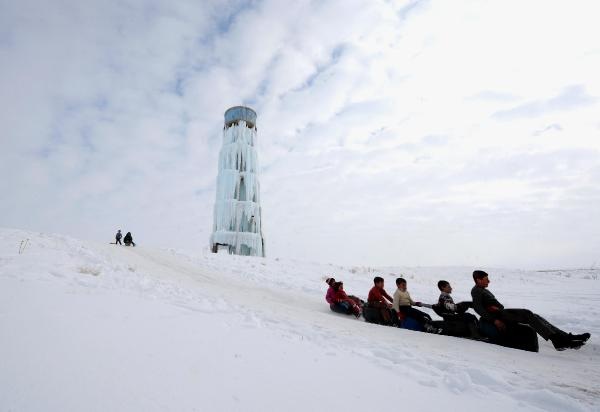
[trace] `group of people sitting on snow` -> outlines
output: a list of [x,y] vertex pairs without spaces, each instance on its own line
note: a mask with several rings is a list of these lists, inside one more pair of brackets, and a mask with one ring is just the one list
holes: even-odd
[[[123,239],[125,246],[135,246],[135,244],[133,241],[132,237],[131,232],[127,232],[127,233]],[[122,237],[122,234],[120,229],[119,229],[115,236],[115,245],[119,244],[122,245],[121,241]]]
[[[438,334],[442,333],[455,336],[464,336],[475,340],[489,341],[489,337],[509,333],[519,333],[519,329],[513,326],[518,324],[527,325],[546,340],[550,340],[556,350],[577,349],[584,345],[590,337],[589,333],[578,334],[566,333],[550,323],[540,316],[526,309],[510,309],[503,306],[488,289],[489,277],[485,271],[477,270],[473,272],[474,286],[471,291],[472,301],[455,303],[451,295],[452,287],[448,281],[440,280],[437,285],[440,291],[438,302],[432,305],[414,301],[407,289],[407,281],[401,277],[396,279],[397,289],[392,297],[384,290],[384,279],[378,276],[374,278],[374,285],[368,293],[367,303],[355,296],[347,295],[343,287],[343,283],[329,277],[326,282],[329,286],[325,299],[333,312],[352,314],[358,318],[362,313],[367,321],[366,311],[377,313],[380,323],[387,325],[401,326],[403,320],[410,318],[418,324],[418,330]],[[414,307],[429,307],[444,319],[444,322],[433,321],[430,315]],[[484,328],[480,327],[480,321],[492,329],[487,328],[488,333],[481,333]],[[472,307],[481,319],[466,311]]]

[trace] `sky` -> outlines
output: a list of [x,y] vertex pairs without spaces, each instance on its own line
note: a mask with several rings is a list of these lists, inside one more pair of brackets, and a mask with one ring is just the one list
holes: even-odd
[[600,267],[600,26],[596,23],[600,5],[594,1],[391,1],[369,0],[307,1],[228,1],[0,0],[0,226],[66,234],[85,239],[111,242],[117,229],[131,231],[137,244],[193,250],[207,249],[211,232],[224,110],[237,104],[256,109],[263,225],[267,256],[338,264],[550,268]]

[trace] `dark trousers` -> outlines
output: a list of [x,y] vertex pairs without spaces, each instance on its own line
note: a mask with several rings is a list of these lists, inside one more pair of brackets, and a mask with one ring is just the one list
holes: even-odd
[[453,336],[463,336],[466,331],[471,338],[481,338],[478,327],[479,327],[477,318],[473,315],[465,312],[466,313],[459,313],[443,316],[444,320],[443,332]]
[[543,318],[527,309],[505,309],[500,312],[500,320],[508,322],[514,322],[526,324],[530,326],[541,336],[547,341],[553,334],[566,334],[564,332],[548,322]]
[[400,313],[407,317],[411,317],[421,324],[423,324],[431,322],[431,316],[426,313],[416,309],[410,306],[399,306]]
[[120,238],[116,238],[116,240],[115,244],[119,244],[122,245]]
[[370,307],[379,309],[382,320],[383,319],[384,323],[388,325],[397,323],[397,316],[394,316],[394,312],[388,308],[387,304],[383,302],[369,302],[368,305]]
[[337,313],[341,313],[348,314],[352,313],[352,308],[349,302],[343,301],[345,302],[335,303],[330,305],[331,310]]
[[472,314],[466,312],[464,313],[457,313],[449,315],[444,315],[443,318],[446,321],[451,321],[462,322],[466,324],[472,324],[470,323],[477,324],[478,322],[477,317]]

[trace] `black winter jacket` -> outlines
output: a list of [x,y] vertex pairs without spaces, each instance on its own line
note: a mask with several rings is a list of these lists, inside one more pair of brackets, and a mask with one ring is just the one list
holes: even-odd
[[[475,311],[479,314],[482,319],[492,322],[495,320],[500,318],[500,312],[504,307],[487,288],[483,288],[476,286],[474,286],[471,291],[471,294],[473,302],[473,307]],[[497,307],[500,311],[495,312],[488,309],[492,306]]]

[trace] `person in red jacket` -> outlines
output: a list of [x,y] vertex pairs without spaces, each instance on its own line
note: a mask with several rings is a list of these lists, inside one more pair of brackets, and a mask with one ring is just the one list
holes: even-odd
[[[327,278],[326,282],[329,286],[326,296],[326,300],[329,304],[331,310],[337,313],[350,314],[355,313],[353,306],[359,305],[354,296],[347,296],[343,290],[343,282],[338,282],[333,278]],[[340,285],[342,285],[342,289],[340,292]],[[359,316],[360,314],[360,307],[359,309]]]
[[337,281],[333,278],[327,278],[326,281],[327,285],[329,286],[325,298],[327,302],[330,306],[334,304],[333,300],[335,293],[334,289],[333,288],[333,284]]
[[343,306],[347,306],[350,312],[358,318],[361,314],[361,310],[360,306],[356,302],[356,301],[352,299],[348,296],[344,290],[343,286],[343,282],[335,282],[332,287],[335,293],[333,299],[334,303]]
[[368,306],[374,308],[378,308],[384,321],[389,324],[394,323],[396,316],[392,316],[393,314],[391,311],[393,299],[384,289],[384,279],[378,276],[373,279],[374,285],[369,292],[368,297]]

